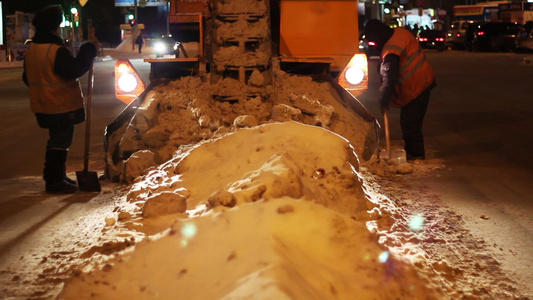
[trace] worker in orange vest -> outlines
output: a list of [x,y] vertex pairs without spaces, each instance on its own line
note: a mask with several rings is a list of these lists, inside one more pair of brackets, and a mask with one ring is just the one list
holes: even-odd
[[78,190],[76,182],[66,176],[66,163],[68,151],[73,141],[74,125],[83,122],[85,118],[85,112],[82,91],[78,78],[87,72],[96,56],[99,45],[98,41],[94,40],[81,46],[79,52],[75,57],[65,45],[63,40],[59,35],[59,27],[63,19],[63,11],[60,5],[55,5],[44,8],[36,14],[32,22],[37,30],[25,54],[23,80],[29,88],[30,108],[35,115],[39,126],[48,129],[48,139],[46,147],[45,162],[43,173],[46,191],[50,193],[73,193]]
[[436,86],[434,72],[419,44],[411,32],[403,28],[392,28],[378,20],[372,19],[367,22],[364,29],[364,39],[368,47],[369,57],[373,54],[379,55],[381,60],[379,71],[381,78],[381,84],[379,90],[379,101],[382,113],[389,110],[389,105],[401,108],[400,121],[406,154],[408,160],[425,159],[425,150],[422,129],[423,120],[427,110],[431,90]]

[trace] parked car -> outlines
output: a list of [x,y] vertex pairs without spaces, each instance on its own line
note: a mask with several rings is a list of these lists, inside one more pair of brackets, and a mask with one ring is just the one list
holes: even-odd
[[533,28],[533,21],[526,21],[523,27],[525,29],[526,33],[530,34]]
[[359,39],[359,50],[367,55],[368,59],[375,58],[380,56],[380,52],[378,51],[376,47],[375,42],[370,42],[366,39],[364,34],[362,34]]
[[483,22],[478,25],[474,32],[472,43],[472,51],[508,51],[516,49],[516,42],[517,36],[522,28],[520,24],[512,22]]
[[455,49],[465,49],[465,41],[466,31],[470,23],[474,23],[471,21],[461,20],[459,21],[453,21],[451,24],[450,29],[447,34],[447,39],[446,43],[450,48]]
[[533,51],[533,30],[530,29],[529,31],[525,28],[524,28],[518,32],[516,39],[516,46],[515,51],[519,52],[528,51]]
[[439,51],[444,51],[446,48],[445,39],[446,41],[446,35],[443,31],[435,30],[422,30],[417,35],[417,39],[419,43],[422,48],[431,49],[436,49]]

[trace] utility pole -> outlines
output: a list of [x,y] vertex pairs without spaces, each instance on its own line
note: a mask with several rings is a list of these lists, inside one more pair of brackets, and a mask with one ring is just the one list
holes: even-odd
[[169,27],[170,19],[170,1],[167,1],[167,19],[166,24],[167,30],[166,35],[168,36],[170,33]]
[[138,22],[139,24],[138,18],[138,14],[137,7],[138,9],[137,0],[134,0],[134,20],[136,20],[136,22],[134,26],[133,31],[131,35],[132,39],[132,51],[136,50],[135,49],[135,41],[137,37],[138,33]]

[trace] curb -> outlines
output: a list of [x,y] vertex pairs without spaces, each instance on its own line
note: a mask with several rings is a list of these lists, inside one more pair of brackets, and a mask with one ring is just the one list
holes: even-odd
[[15,61],[11,62],[0,62],[0,69],[5,69],[18,68],[22,68],[23,66],[23,61]]

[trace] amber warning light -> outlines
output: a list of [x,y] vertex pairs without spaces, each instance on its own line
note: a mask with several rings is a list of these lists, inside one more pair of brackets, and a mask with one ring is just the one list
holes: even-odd
[[342,72],[338,78],[338,83],[345,89],[351,92],[356,97],[361,93],[365,91],[368,87],[368,66],[367,55],[360,53],[356,53],[351,59],[348,64]]
[[115,90],[116,98],[125,103],[128,104],[130,103],[142,93],[145,89],[145,84],[138,74],[135,69],[131,63],[128,59],[118,59],[115,65]]

